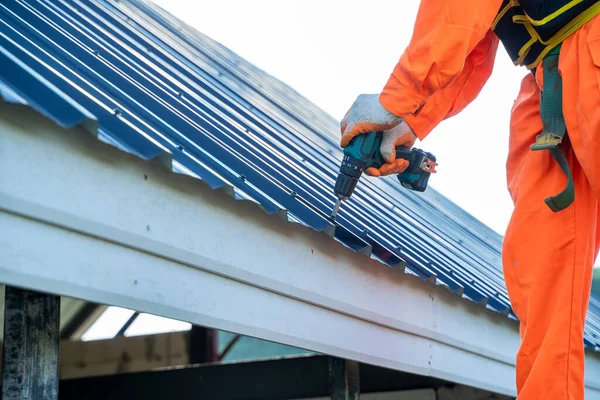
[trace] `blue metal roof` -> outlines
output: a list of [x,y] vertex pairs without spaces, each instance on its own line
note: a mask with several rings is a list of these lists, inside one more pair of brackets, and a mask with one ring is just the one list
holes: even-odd
[[[91,1],[7,0],[0,3],[0,95],[7,101],[27,104],[66,128],[82,124],[100,139],[145,159],[168,155],[174,172],[190,175],[203,180],[214,189],[220,188],[239,199],[255,201],[267,212],[326,233],[349,248],[437,285],[442,285],[458,295],[514,319],[501,271],[501,237],[431,188],[422,194],[405,190],[392,178],[361,180],[353,197],[344,203],[334,223],[328,217],[335,201],[332,191],[342,154],[338,144],[338,122],[287,86],[152,4],[139,1]],[[600,300],[592,298],[585,335],[586,345],[600,351]]]

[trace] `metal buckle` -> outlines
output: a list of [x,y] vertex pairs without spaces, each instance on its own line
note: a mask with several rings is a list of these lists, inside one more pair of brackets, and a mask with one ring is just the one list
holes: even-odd
[[535,143],[530,146],[530,149],[534,151],[539,150],[545,150],[554,148],[561,144],[563,137],[549,132],[545,132],[537,136]]

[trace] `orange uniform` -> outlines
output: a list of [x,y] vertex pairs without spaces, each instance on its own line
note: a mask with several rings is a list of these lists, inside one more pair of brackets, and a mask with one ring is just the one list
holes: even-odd
[[[600,153],[600,17],[595,17],[563,42],[558,66],[563,80],[563,111],[568,132],[563,147],[572,171],[575,187],[575,202],[565,210],[553,213],[543,200],[563,190],[567,179],[549,151],[531,151],[530,146],[542,129],[540,114],[540,94],[542,70],[538,65],[536,78],[530,73],[523,79],[521,90],[512,108],[509,153],[506,166],[508,186],[515,208],[503,244],[503,269],[509,296],[514,310],[520,321],[521,345],[516,358],[516,385],[520,400],[543,399],[584,399],[584,356],[583,333],[590,293],[593,263],[598,254],[600,231],[597,227],[600,192],[600,159],[593,156]],[[405,121],[422,141],[438,123],[461,111],[478,95],[492,71],[499,40],[491,28],[501,6],[502,0],[422,0],[411,42],[403,54],[379,97],[380,102],[390,113],[407,117]]]

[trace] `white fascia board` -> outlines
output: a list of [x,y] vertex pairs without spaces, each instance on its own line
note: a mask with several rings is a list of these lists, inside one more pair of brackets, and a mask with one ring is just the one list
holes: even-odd
[[[0,282],[155,314],[367,363],[436,377],[508,395],[514,395],[514,359],[519,340],[517,323],[410,275],[404,274],[348,249],[322,233],[267,215],[255,203],[236,200],[190,177],[174,174],[157,163],[145,162],[96,140],[81,129],[64,130],[24,106],[0,105]],[[587,384],[590,398],[600,398],[600,362],[597,354],[588,354]]]

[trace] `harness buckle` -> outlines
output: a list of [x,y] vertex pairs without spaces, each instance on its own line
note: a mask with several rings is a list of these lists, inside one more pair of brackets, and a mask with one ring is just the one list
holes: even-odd
[[537,135],[536,140],[530,147],[531,151],[543,150],[547,150],[555,148],[562,143],[563,137],[564,135],[559,134],[555,134],[551,132],[544,132],[539,135]]

